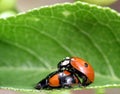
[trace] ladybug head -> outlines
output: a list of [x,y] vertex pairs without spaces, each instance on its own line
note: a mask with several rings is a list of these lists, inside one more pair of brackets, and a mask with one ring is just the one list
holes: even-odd
[[59,70],[63,70],[67,68],[70,64],[71,58],[70,57],[66,57],[66,58],[58,63],[58,68]]

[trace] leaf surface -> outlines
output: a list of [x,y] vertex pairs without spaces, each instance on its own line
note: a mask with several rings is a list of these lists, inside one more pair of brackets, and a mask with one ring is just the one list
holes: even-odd
[[102,87],[116,86],[120,87],[120,72],[119,74],[120,66],[119,65],[120,59],[120,14],[111,9],[93,5],[90,5],[86,3],[77,2],[72,4],[70,3],[54,5],[54,6],[45,7],[32,10],[26,13],[20,14],[15,17],[11,17],[6,19],[0,19],[0,87],[3,88],[27,89],[33,89],[36,83],[42,79],[50,73],[56,70],[58,62],[67,56],[77,56],[83,58],[89,62],[93,67],[96,73],[95,82],[87,88],[93,87],[93,88],[101,86]]

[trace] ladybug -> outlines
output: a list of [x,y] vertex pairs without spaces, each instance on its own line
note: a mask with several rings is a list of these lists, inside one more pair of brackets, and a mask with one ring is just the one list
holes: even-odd
[[62,71],[57,71],[53,72],[50,74],[44,79],[37,83],[38,84],[34,87],[39,90],[42,89],[46,89],[61,88],[70,88],[74,86],[75,85],[81,86],[80,80],[79,80],[77,76],[69,71],[66,70]]
[[58,63],[58,70],[70,70],[79,76],[82,80],[82,86],[86,86],[92,83],[93,81],[94,83],[94,71],[92,67],[89,63],[82,59],[77,57],[66,57],[66,58]]

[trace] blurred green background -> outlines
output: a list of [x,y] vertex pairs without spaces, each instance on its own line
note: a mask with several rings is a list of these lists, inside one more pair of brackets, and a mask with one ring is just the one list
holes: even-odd
[[[76,0],[18,0],[17,2],[17,6],[18,10],[22,11],[26,11],[30,9],[42,6],[47,5],[51,5],[57,3],[71,2],[74,2]],[[110,7],[120,12],[120,0],[117,0],[116,2],[109,6]]]

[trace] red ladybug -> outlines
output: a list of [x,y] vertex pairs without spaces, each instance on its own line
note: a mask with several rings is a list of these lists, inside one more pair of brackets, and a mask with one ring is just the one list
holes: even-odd
[[65,70],[63,71],[56,71],[50,74],[44,79],[39,82],[36,86],[35,88],[39,90],[41,89],[45,89],[60,88],[69,88],[73,86],[73,85],[77,85],[81,86],[80,80],[79,80],[77,76],[69,71]]
[[94,71],[92,67],[89,63],[82,59],[77,57],[73,57],[69,58],[71,57],[66,57],[65,59],[58,63],[58,69],[61,70],[67,70],[65,69],[72,71],[76,74],[83,79],[82,85],[85,86],[89,85],[90,83],[94,82]]

